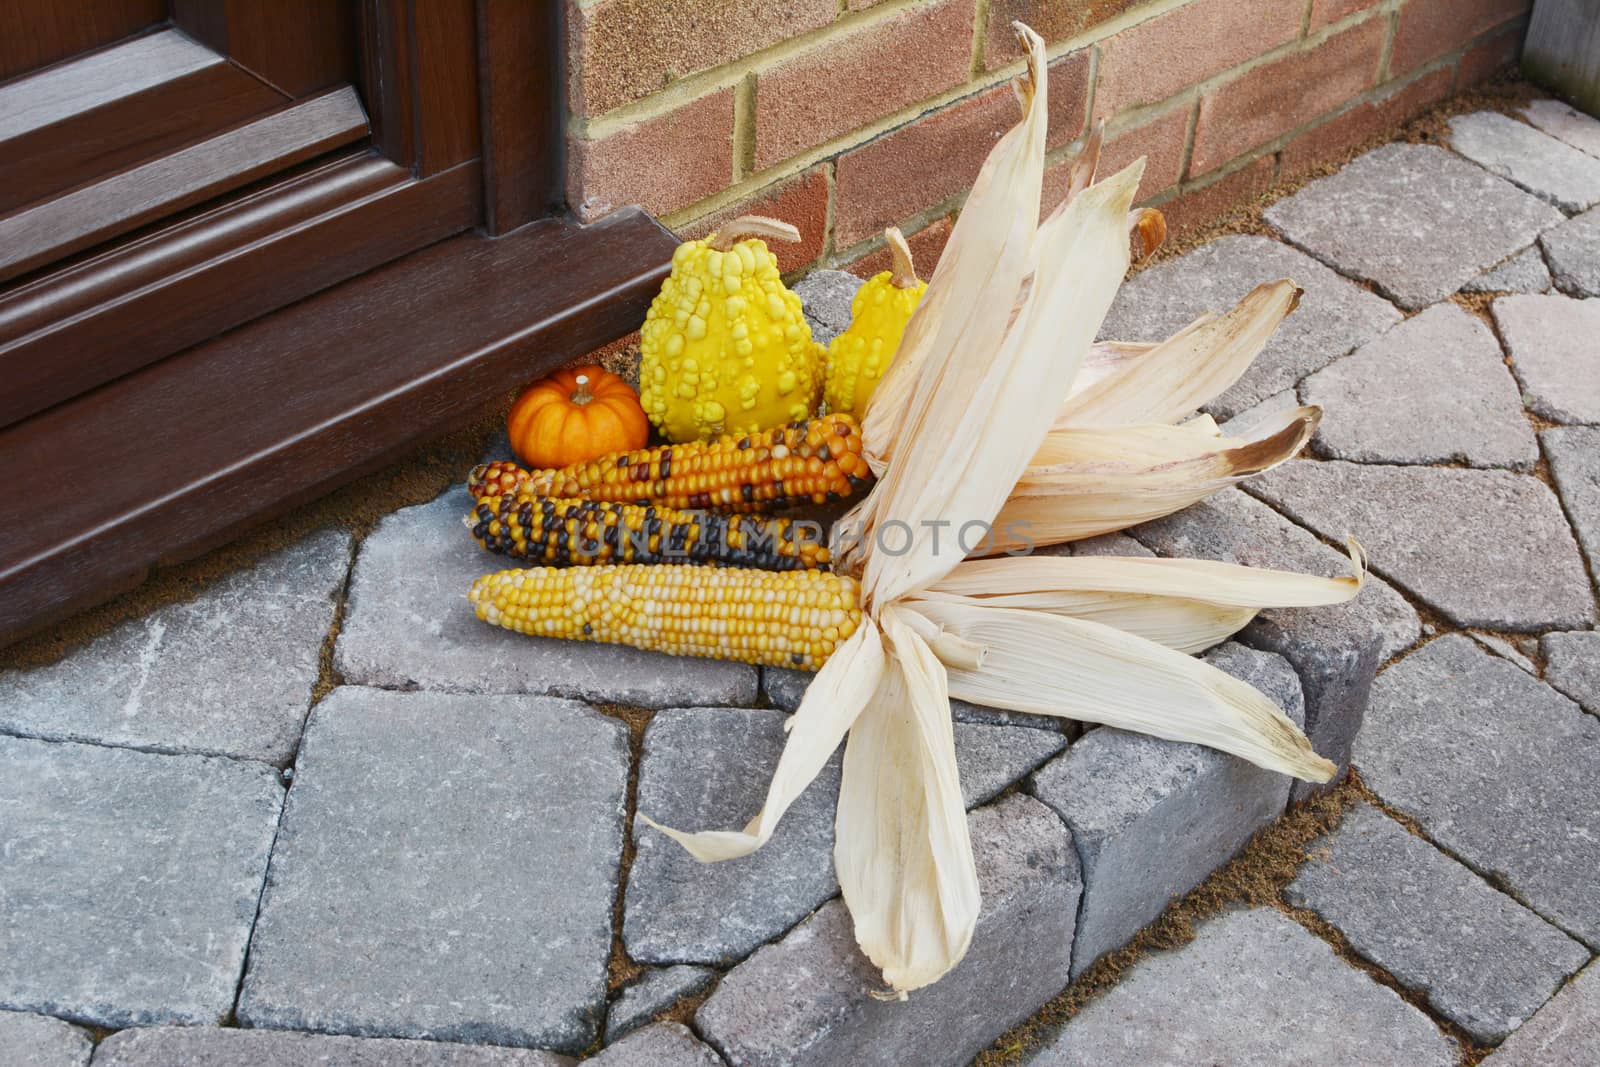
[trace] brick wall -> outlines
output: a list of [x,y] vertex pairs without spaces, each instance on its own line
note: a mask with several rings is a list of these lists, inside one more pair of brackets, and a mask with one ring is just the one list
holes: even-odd
[[638,202],[683,234],[698,236],[738,213],[766,213],[799,225],[805,241],[779,252],[785,271],[827,265],[867,270],[888,264],[881,229],[899,224],[927,273],[985,153],[1018,115],[1007,81],[1023,67],[1009,21],[1022,18],[1049,42],[1051,119],[1045,208],[1066,184],[1066,160],[1096,119],[1108,123],[1103,171],[1146,155],[1145,202],[1162,207],[1176,232],[1203,224],[1281,178],[1301,173],[1493,72],[1516,57],[1530,0],[568,0],[569,99],[568,192],[573,211],[586,220]]

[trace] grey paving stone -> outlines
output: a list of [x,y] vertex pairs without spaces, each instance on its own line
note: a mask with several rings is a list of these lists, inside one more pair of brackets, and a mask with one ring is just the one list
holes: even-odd
[[1225,435],[1239,437],[1245,436],[1267,418],[1298,406],[1300,402],[1293,387],[1272,395],[1259,403],[1220,423],[1219,427]]
[[[1101,956],[1118,948],[1237,852],[1254,833],[1283,813],[1289,795],[1290,779],[1212,749],[1104,727],[1091,731],[1031,778],[1031,792],[1060,815],[1071,831],[1082,868],[1083,900],[1074,942],[1072,973],[1075,979]],[[1207,662],[1260,688],[1303,726],[1304,710],[1299,679],[1284,658],[1229,642],[1206,655]]]
[[823,269],[814,271],[795,284],[793,290],[799,297],[814,340],[825,346],[847,328],[852,319],[851,306],[854,296],[865,280],[843,271]]
[[[1528,658],[1525,652],[1511,641],[1493,634],[1468,631],[1466,632],[1479,644],[1505,659],[1515,664],[1529,674],[1538,677],[1539,671],[1536,664]],[[1521,639],[1525,642],[1534,642],[1534,638],[1529,637]]]
[[549,698],[401,693],[343,686],[315,708],[300,752],[240,994],[237,1017],[247,1026],[581,1050],[595,1038],[604,1006],[629,759],[625,726],[578,704]]
[[[670,839],[636,819],[634,831],[635,853],[624,898],[623,940],[631,958],[643,963],[732,962],[789,928],[839,890],[832,866],[833,812],[840,778],[838,754],[796,802],[769,843],[748,857],[703,865]],[[760,808],[785,739],[780,712],[732,709],[670,709],[657,714],[646,729],[637,785],[637,811],[664,825],[687,830],[742,827]]]
[[678,1023],[662,1022],[636,1031],[584,1063],[599,1067],[726,1067],[720,1057],[708,1046],[696,1038],[688,1028]]
[[1155,554],[1126,533],[1114,532],[1070,543],[1071,554],[1075,556],[1098,557],[1150,557]]
[[[951,705],[954,720],[958,723],[1004,726],[1021,726],[1061,733],[1065,720],[1053,717],[988,708],[953,699]],[[791,712],[797,709],[812,678],[812,673],[783,668],[763,667],[762,672],[762,686],[765,694],[774,707]]]
[[[1307,734],[1317,751],[1343,768],[1348,764],[1352,740],[1360,728],[1372,680],[1380,664],[1421,637],[1421,623],[1415,611],[1383,580],[1372,577],[1358,598],[1347,605],[1262,611],[1239,635],[1240,642],[1283,655],[1297,670],[1304,690],[1307,713]],[[1256,500],[1233,488],[1165,519],[1136,528],[1132,534],[1164,556],[1210,559],[1249,566],[1297,571],[1330,576],[1349,573],[1349,560]],[[1296,801],[1318,790],[1318,786],[1297,782],[1290,791]]]
[[1494,1067],[1590,1067],[1600,1060],[1600,964],[1592,964],[1564,988],[1482,1063]]
[[1559,691],[1576,701],[1588,711],[1600,715],[1600,633],[1592,631],[1545,634],[1541,639],[1542,650],[1546,658],[1545,680]]
[[1579,297],[1600,297],[1600,209],[1592,209],[1545,232],[1539,240],[1551,267],[1554,284],[1564,292]]
[[1126,972],[1118,984],[1090,1003],[1028,1061],[1034,1067],[1139,1067],[1156,1064],[1225,1064],[1229,1067],[1278,1067],[1283,1064],[1351,1063],[1372,1067],[1448,1067],[1456,1062],[1456,1044],[1437,1030],[1423,1013],[1335,956],[1327,944],[1272,908],[1229,912],[1205,923],[1189,946],[1145,957]]
[[1301,252],[1261,236],[1227,236],[1211,242],[1176,259],[1142,272],[1123,285],[1101,329],[1101,337],[1127,341],[1162,341],[1206,311],[1225,312],[1259,283],[1290,277],[1306,291],[1297,309],[1284,320],[1247,372],[1207,409],[1220,420],[1233,416],[1294,385],[1302,377],[1336,359],[1400,321],[1401,316],[1387,302],[1358,287]]
[[1041,730],[956,722],[954,728],[956,753],[964,802],[968,808],[986,803],[1068,746],[1066,735]]
[[310,1067],[314,1065],[345,1067],[573,1067],[573,1059],[544,1051],[430,1041],[340,1036],[289,1031],[199,1027],[158,1027],[125,1030],[108,1037],[96,1050],[95,1067]]
[[1369,281],[1407,309],[1419,309],[1447,297],[1474,276],[1531,244],[1541,231],[1563,220],[1560,211],[1446,150],[1426,145],[1390,144],[1363,155],[1329,177],[1320,179],[1267,208],[1266,219],[1291,241],[1347,275]]
[[1070,835],[1051,811],[1030,797],[1014,795],[970,815],[971,835],[984,904],[968,954],[949,975],[898,1003],[873,997],[883,979],[857,949],[850,919],[841,900],[832,901],[776,944],[765,946],[729,973],[696,1015],[697,1029],[735,1067],[806,1065],[855,1067],[964,1064],[1006,1029],[1024,1019],[1067,984],[1074,921],[1081,885]]
[[1533,100],[1521,113],[1538,128],[1589,155],[1600,158],[1600,120],[1590,117],[1559,101],[1551,99]]
[[1512,295],[1495,300],[1491,310],[1513,360],[1513,368],[1524,389],[1524,401],[1529,409],[1550,420],[1566,423],[1600,423],[1600,348],[1592,340],[1600,331],[1600,300],[1577,300],[1558,294],[1544,295]]
[[[839,891],[832,864],[835,804],[839,785],[838,754],[792,807],[772,840],[751,856],[709,865],[700,864],[676,843],[639,821],[635,827],[636,850],[625,895],[623,936],[631,958],[644,963],[734,962],[794,925]],[[663,825],[689,830],[741,827],[759,810],[785,741],[782,712],[692,707],[658,712],[646,731],[637,792],[637,809]],[[1066,746],[1064,735],[1031,729],[956,724],[956,749],[964,797],[969,807],[989,799]]]
[[109,1028],[165,1022],[215,1024],[228,1014],[244,958],[283,796],[276,770],[259,763],[0,737],[0,967],[0,1008],[46,1013]]
[[1592,567],[1600,567],[1600,428],[1582,427],[1558,427],[1541,432],[1540,440],[1565,511],[1571,520]]
[[1459,636],[1448,634],[1386,669],[1375,685],[1366,725],[1356,742],[1355,761],[1368,785],[1384,801],[1414,818],[1431,837],[1476,870],[1510,887],[1519,900],[1593,948],[1600,945],[1600,885],[1592,875],[1600,866],[1600,839],[1591,830],[1600,823],[1600,722],[1548,686]]
[[1305,380],[1300,387],[1304,401],[1324,408],[1324,416],[1311,445],[1320,455],[1361,462],[1416,464],[1462,462],[1472,466],[1530,469],[1539,461],[1538,445],[1523,410],[1519,387],[1505,364],[1500,347],[1487,326],[1456,304],[1442,303],[1429,308]]
[[1461,625],[1523,632],[1586,626],[1594,619],[1594,599],[1579,551],[1554,493],[1536,478],[1504,471],[1365,465],[1342,462],[1291,461],[1251,481],[1250,491],[1327,538],[1357,537],[1369,550],[1371,567]]
[[94,1047],[88,1033],[59,1019],[28,1013],[0,1011],[0,1062],[19,1067],[83,1067],[88,1064]]
[[1470,293],[1488,292],[1543,293],[1553,285],[1551,273],[1539,249],[1531,247],[1485,271],[1462,286],[1462,291]]
[[1600,161],[1533,127],[1498,112],[1479,112],[1450,119],[1452,149],[1568,213],[1582,211],[1600,201]]
[[712,968],[686,964],[659,968],[650,968],[640,977],[622,989],[608,1011],[605,1039],[608,1044],[647,1023],[657,1014],[670,1008],[679,1001],[707,989],[719,976]]
[[1460,1025],[1479,1043],[1498,1043],[1543,1005],[1565,979],[1589,961],[1587,949],[1370,805],[1360,804],[1346,813],[1338,830],[1308,847],[1310,858],[1284,892],[1288,903],[1311,909],[1338,929],[1360,956],[1377,964],[1408,988],[1421,991],[1436,1011]]
[[335,662],[344,680],[353,684],[456,692],[535,693],[652,707],[686,703],[747,704],[757,695],[757,668],[743,664],[672,656],[620,646],[531,638],[478,621],[465,595],[475,579],[514,563],[480,550],[460,523],[471,504],[464,487],[455,487],[430,503],[403,509],[385,517],[361,546],[351,579],[346,615],[336,647]]
[[319,670],[319,656],[349,564],[349,534],[327,528],[222,579],[188,602],[171,604],[123,624],[53,664],[33,669],[0,671],[0,731],[50,739],[88,741],[159,751],[227,755],[284,763],[292,757]]

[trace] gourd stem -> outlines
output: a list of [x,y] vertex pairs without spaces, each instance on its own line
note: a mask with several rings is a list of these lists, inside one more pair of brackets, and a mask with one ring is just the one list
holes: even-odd
[[899,289],[912,288],[920,283],[916,274],[910,249],[901,231],[896,227],[891,227],[885,230],[885,237],[892,254],[892,284]]
[[709,243],[710,248],[719,252],[728,252],[739,239],[746,237],[759,237],[769,240],[779,240],[794,244],[801,240],[801,235],[796,227],[776,219],[751,215],[738,218],[721,227],[713,236]]
[[570,399],[573,404],[580,406],[589,404],[594,398],[588,387],[589,379],[587,375],[579,375],[575,377],[576,389],[571,395]]
[[1167,233],[1166,221],[1160,211],[1152,208],[1142,208],[1132,212],[1129,217],[1130,227],[1139,240],[1142,252],[1141,259],[1150,256],[1164,243]]

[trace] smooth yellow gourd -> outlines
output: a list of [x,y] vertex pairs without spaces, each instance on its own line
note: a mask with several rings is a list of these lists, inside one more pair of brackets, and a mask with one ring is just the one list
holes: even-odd
[[819,406],[826,353],[813,339],[798,297],[782,283],[776,260],[761,237],[799,241],[798,230],[782,222],[751,216],[736,220],[708,238],[684,242],[674,253],[672,270],[651,306],[641,332],[640,400],[649,418],[668,441],[679,442],[760,431],[811,417]]
[[859,420],[864,418],[867,402],[895,356],[906,326],[926,290],[926,284],[917,279],[908,246],[899,230],[891,227],[885,234],[893,255],[893,269],[876,274],[859,289],[852,302],[852,320],[848,328],[834,339],[829,347],[825,375],[825,399],[829,413],[847,412]]

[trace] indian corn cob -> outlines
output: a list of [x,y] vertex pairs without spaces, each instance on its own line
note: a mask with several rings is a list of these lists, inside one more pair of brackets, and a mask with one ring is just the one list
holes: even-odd
[[528,471],[506,461],[480,465],[469,475],[469,490],[477,498],[514,492],[615,503],[652,504],[675,508],[712,508],[741,512],[772,510],[809,502],[819,504],[848,497],[871,480],[870,468],[862,455],[862,435],[856,419],[841,413],[756,433],[612,454],[559,469]]
[[478,616],[486,622],[527,635],[620,644],[673,654],[815,670],[860,626],[859,587],[853,578],[821,571],[772,572],[745,568],[710,568],[687,565],[659,564],[508,570],[479,577],[468,594]]
[[464,520],[483,549],[534,563],[552,565],[632,563],[711,563],[781,570],[825,568],[830,558],[821,526],[787,519],[547,497],[524,493],[482,497]]

